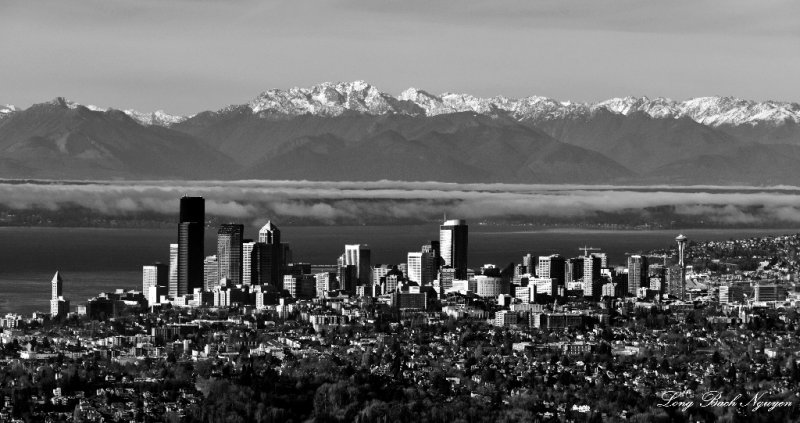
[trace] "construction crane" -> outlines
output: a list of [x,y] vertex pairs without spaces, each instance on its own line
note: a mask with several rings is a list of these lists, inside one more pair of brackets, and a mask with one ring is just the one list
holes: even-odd
[[587,257],[588,255],[588,251],[593,250],[599,251],[602,249],[598,248],[585,246],[583,247],[578,248],[579,252],[580,250],[584,251],[584,257]]
[[648,257],[655,257],[662,258],[663,260],[663,265],[666,269],[667,265],[667,259],[673,256],[670,254],[654,254],[648,253],[646,254],[640,251],[641,252],[629,252],[623,253],[627,256],[636,255],[642,255]]

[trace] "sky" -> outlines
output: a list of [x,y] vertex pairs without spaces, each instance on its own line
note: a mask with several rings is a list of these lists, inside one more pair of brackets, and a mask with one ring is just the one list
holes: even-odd
[[629,95],[683,99],[714,94],[760,100],[800,101],[800,1],[612,0],[491,0],[331,0],[327,1],[183,0],[0,0],[0,103],[23,107],[62,96],[79,103],[147,112],[162,109],[174,114],[188,114],[245,103],[267,89],[314,85],[321,82],[364,80],[393,95],[413,86],[433,93],[460,92],[481,96],[503,95],[513,97],[540,95],[564,101],[596,101]]

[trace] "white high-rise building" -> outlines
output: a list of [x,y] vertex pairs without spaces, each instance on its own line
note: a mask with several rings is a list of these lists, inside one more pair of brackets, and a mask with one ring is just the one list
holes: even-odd
[[169,296],[173,298],[178,296],[177,288],[178,290],[178,260],[179,244],[170,244],[170,250],[169,273]]
[[371,252],[367,244],[350,244],[345,245],[344,264],[345,266],[352,265],[356,267],[356,276],[361,285],[369,285],[372,281],[371,258]]
[[234,286],[242,283],[242,274],[243,264],[242,245],[244,228],[242,224],[221,224],[217,232],[218,238],[217,247],[218,273],[219,279],[228,278]]
[[432,254],[421,252],[409,252],[407,258],[407,279],[416,282],[421,285],[430,285],[435,277],[435,258]]
[[63,281],[59,272],[57,271],[51,281],[51,292],[50,309],[52,317],[63,316],[68,314],[70,305],[68,301],[63,298]]
[[599,283],[600,275],[600,271],[602,264],[602,259],[594,254],[583,257],[583,272],[584,296],[589,297],[594,297],[601,294],[602,285]]
[[333,290],[338,289],[338,284],[336,278],[336,273],[332,272],[325,272],[323,273],[319,273],[314,275],[316,280],[316,296],[319,298],[325,298],[327,293],[328,292]]
[[244,285],[248,285],[252,284],[253,276],[252,255],[256,242],[251,241],[242,243],[242,282]]

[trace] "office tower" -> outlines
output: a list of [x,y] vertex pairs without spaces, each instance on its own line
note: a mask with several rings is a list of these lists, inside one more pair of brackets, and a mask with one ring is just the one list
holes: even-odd
[[59,272],[57,271],[51,281],[51,290],[50,311],[52,317],[65,316],[69,311],[69,301],[65,300],[63,296],[63,281]]
[[430,285],[435,277],[435,256],[432,254],[424,252],[409,252],[407,259],[407,267],[408,279],[422,285]]
[[523,273],[531,274],[531,275],[535,274],[535,256],[532,256],[529,252],[529,254],[524,255],[522,259],[522,266],[524,267],[524,271]]
[[381,279],[380,283],[382,287],[382,294],[388,294],[392,293],[396,291],[399,284],[403,279],[402,273],[398,270],[392,270],[385,276]]
[[325,272],[314,275],[316,280],[316,297],[321,298],[325,298],[328,292],[334,290],[338,289],[338,283],[336,279],[336,273],[332,272]]
[[421,284],[422,277],[423,257],[423,253],[419,252],[409,252],[407,256],[407,265],[408,279],[417,283]]
[[648,276],[648,282],[650,289],[654,290],[658,290],[660,294],[665,293],[666,283],[666,269],[663,265],[657,264],[648,264],[647,274]]
[[281,244],[280,235],[280,229],[269,221],[259,230],[258,242],[268,244],[273,244],[277,245]]
[[433,258],[434,268],[434,273],[441,265],[440,242],[437,240],[431,240],[429,244],[423,245],[421,251],[425,253],[431,254]]
[[606,253],[600,252],[599,252],[591,254],[601,259],[600,267],[603,268],[608,268],[608,258]]
[[251,285],[253,282],[253,276],[256,272],[253,271],[253,265],[252,252],[256,243],[249,239],[243,241],[242,246],[242,261],[243,265],[242,272],[242,283],[245,285]]
[[753,287],[753,300],[756,302],[779,301],[786,301],[786,287],[772,283],[773,284],[758,284]]
[[468,227],[465,220],[447,220],[440,227],[440,243],[442,262],[442,266],[449,266],[455,269],[455,278],[464,280],[467,276]]
[[63,281],[60,275],[60,272],[57,271],[51,281],[51,299],[57,299],[63,295]]
[[592,254],[583,257],[583,272],[584,292],[584,296],[593,298],[602,292],[595,292],[595,286],[602,287],[599,284],[600,280],[601,258]]
[[577,257],[575,258],[571,258],[567,261],[565,273],[565,277],[569,282],[575,281],[579,281],[583,280],[584,257]]
[[738,285],[723,285],[719,287],[719,303],[722,304],[739,303],[743,302],[744,298],[744,293],[742,287]]
[[540,256],[538,262],[538,277],[543,278],[550,278],[555,279],[557,284],[560,286],[564,286],[565,282],[565,269],[566,259],[557,254],[548,256]]
[[169,249],[169,264],[168,287],[168,295],[173,298],[177,297],[178,277],[178,268],[179,244],[170,244]]
[[[343,265],[336,268],[337,279],[339,282],[339,288],[354,296],[357,291],[358,282],[357,273],[358,268],[354,265]],[[375,280],[374,275],[372,280]]]
[[170,295],[174,297],[183,296],[193,292],[194,288],[202,288],[203,281],[204,242],[205,208],[204,198],[183,196],[180,200],[180,216],[178,242],[177,276],[175,285],[170,285]]
[[444,267],[440,269],[438,277],[441,293],[443,293],[448,289],[452,288],[454,280],[459,279],[455,277],[455,269],[448,267]]
[[219,277],[218,261],[216,255],[212,255],[204,258],[204,287],[203,287],[205,291],[211,291],[218,286],[220,278]]
[[371,284],[372,280],[371,261],[371,252],[366,244],[349,244],[345,246],[344,265],[352,265],[356,266],[356,276],[359,284],[364,285]]
[[685,273],[685,269],[686,269],[684,260],[685,246],[687,241],[687,237],[681,234],[675,238],[678,245],[678,253],[679,263],[681,273],[680,286],[680,294],[681,300],[686,300],[685,285],[686,276]]
[[264,285],[268,285],[274,288],[281,289],[283,282],[283,275],[286,274],[288,264],[292,261],[291,250],[288,243],[281,243],[281,234],[279,228],[269,220],[259,231],[258,244],[255,248],[254,257],[254,272],[257,272],[256,278],[259,284]]
[[283,289],[287,291],[289,295],[293,298],[297,298],[298,281],[303,275],[296,275],[288,274],[283,276],[283,281],[282,283]]
[[221,224],[218,230],[217,252],[218,268],[218,278],[227,278],[231,284],[238,285],[242,283],[243,254],[242,249],[242,244],[244,227],[240,224]]
[[[379,282],[381,278],[385,277],[392,269],[393,271],[394,266],[386,264],[378,264],[372,268],[372,279],[375,283]],[[344,261],[341,262],[344,263]]]
[[160,263],[154,263],[156,264],[143,266],[142,271],[142,292],[147,297],[150,287],[166,287],[168,283],[169,267]]
[[648,272],[648,261],[646,256],[638,255],[632,255],[628,257],[628,293],[637,296],[641,287],[649,287]]
[[666,270],[666,275],[667,293],[670,297],[675,298],[680,298],[682,289],[682,270],[680,264],[669,266]]
[[616,298],[617,296],[617,284],[616,284],[612,282],[609,282],[603,285],[602,286],[602,293],[601,297],[604,298],[608,297],[612,298]]
[[276,290],[281,290],[283,283],[283,267],[281,263],[281,244],[270,244],[259,242],[254,245],[251,258],[253,269],[253,284],[264,286]]

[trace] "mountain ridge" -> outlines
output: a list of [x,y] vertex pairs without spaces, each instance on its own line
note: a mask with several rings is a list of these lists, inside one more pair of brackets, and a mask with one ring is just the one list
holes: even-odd
[[[582,102],[562,101],[536,95],[516,98],[501,96],[479,97],[464,93],[444,93],[436,95],[422,89],[408,88],[395,97],[362,80],[349,82],[325,82],[307,87],[275,88],[264,91],[248,102],[224,107],[214,111],[220,113],[233,108],[246,106],[256,115],[263,117],[297,116],[307,114],[332,117],[351,112],[375,115],[390,113],[427,116],[468,111],[490,115],[501,111],[517,119],[549,120],[570,117],[587,117],[601,109],[624,115],[642,111],[653,118],[675,118],[688,117],[697,122],[711,127],[766,124],[779,125],[787,123],[800,124],[800,103],[768,100],[760,102],[728,96],[707,96],[678,101],[663,97],[632,96],[612,98],[596,102]],[[144,125],[170,126],[184,121],[196,115],[172,115],[161,110],[142,112],[132,109],[119,109]],[[0,105],[0,116],[21,110],[12,106],[4,108]],[[62,101],[71,108],[79,105],[60,97],[53,101]],[[114,109],[85,105],[89,110],[106,111]]]
[[777,183],[800,184],[800,176],[792,163],[800,160],[800,105],[786,102],[758,102],[727,97],[700,97],[680,102],[663,98],[621,97],[594,103],[561,102],[538,95],[517,99],[500,96],[486,98],[452,93],[437,95],[412,87],[394,97],[363,81],[319,84],[308,88],[274,89],[263,92],[249,102],[186,116],[170,115],[162,111],[149,113],[81,105],[61,97],[22,110],[12,106],[0,107],[0,176],[107,177],[136,178],[159,177],[194,178],[279,178],[354,180],[406,179],[452,182],[575,183],[724,183]]

